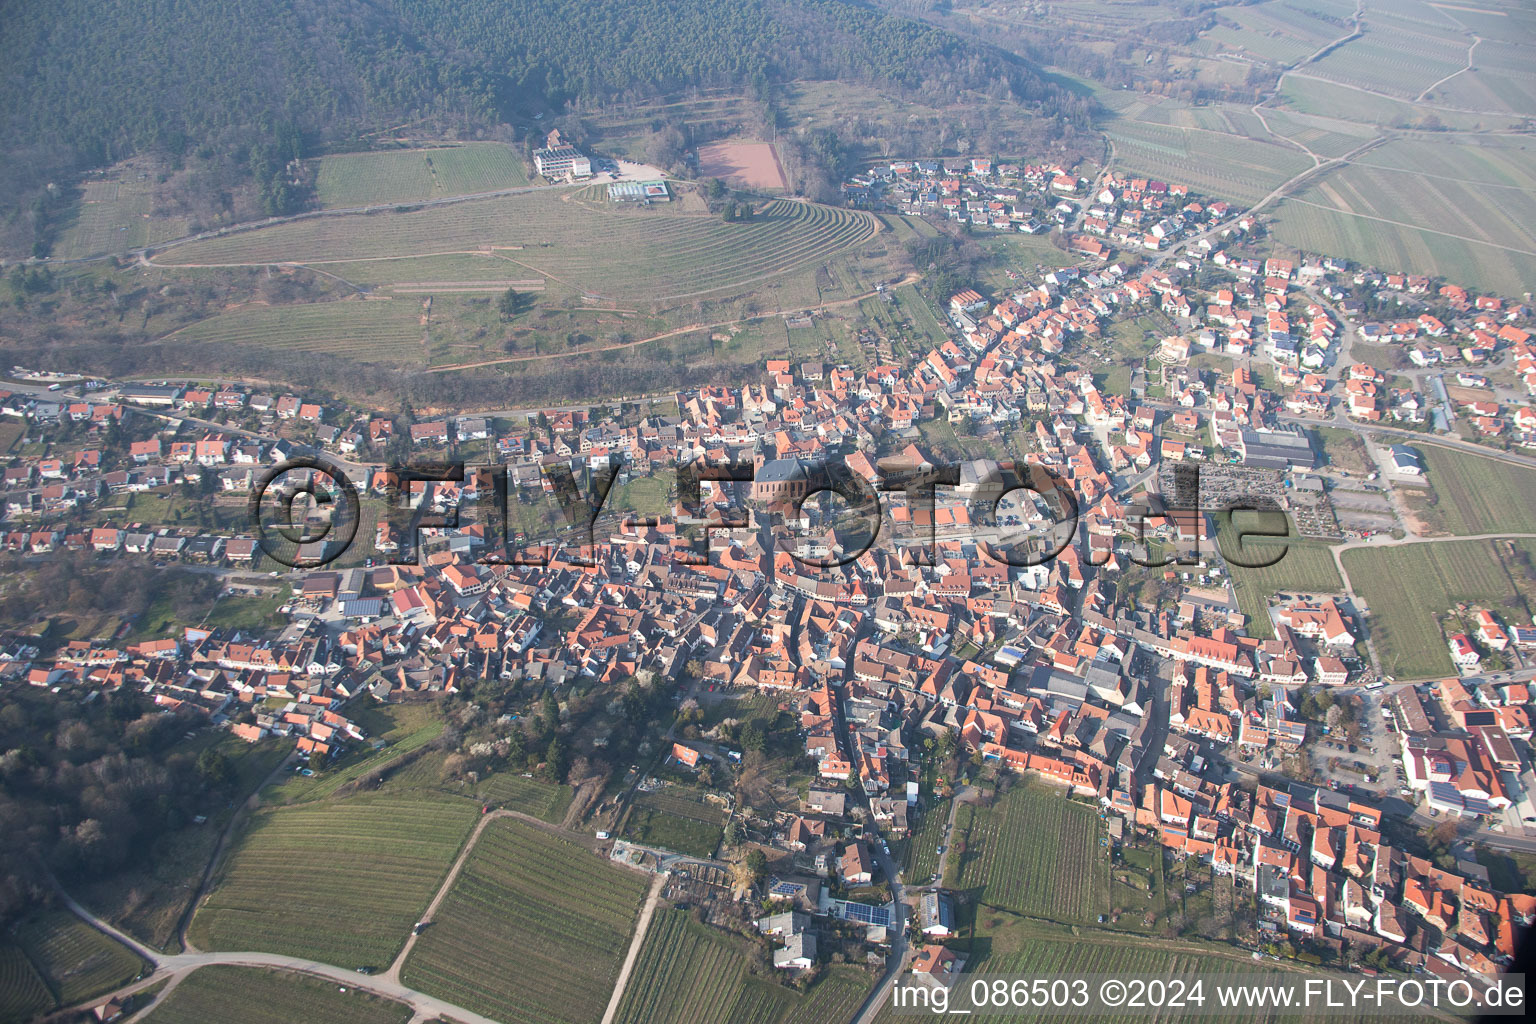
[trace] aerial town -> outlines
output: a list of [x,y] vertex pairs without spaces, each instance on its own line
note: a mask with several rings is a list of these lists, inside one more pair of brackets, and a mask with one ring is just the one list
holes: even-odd
[[[664,737],[643,746],[666,770],[637,771],[627,796],[687,786],[728,809],[726,830],[689,854],[623,831],[620,797],[591,808],[587,823],[617,862],[670,874],[729,902],[728,857],[748,847],[767,855],[754,887],[776,969],[810,971],[829,945],[901,958],[912,925],[911,974],[944,986],[965,964],[943,941],[958,932],[954,827],[960,807],[1027,780],[1096,812],[1105,857],[1148,846],[1234,882],[1257,908],[1251,948],[1446,975],[1493,977],[1513,954],[1513,925],[1532,922],[1536,897],[1494,887],[1474,844],[1532,843],[1530,680],[1536,625],[1469,605],[1438,642],[1455,667],[1442,678],[1397,681],[1370,640],[1382,623],[1350,586],[1240,594],[1243,545],[1228,537],[1230,507],[1283,515],[1281,538],[1372,546],[1428,530],[1403,497],[1426,478],[1428,442],[1505,457],[1536,449],[1536,353],[1527,330],[1536,313],[1520,302],[1325,258],[1292,261],[1242,256],[1256,224],[1178,184],[1105,175],[1091,184],[1059,168],[971,161],[895,162],[844,186],[850,204],[940,214],[995,232],[1068,229],[1070,257],[997,296],[963,288],[943,308],[950,339],[915,358],[859,371],[818,358],[769,360],[757,384],[688,389],[651,405],[401,420],[229,382],[116,382],[16,368],[0,400],[26,436],[6,465],[3,547],[18,559],[71,551],[214,574],[226,595],[281,593],[280,628],[182,622],[151,638],[59,641],[46,620],[5,637],[0,683],[88,693],[133,689],[167,710],[193,710],[245,741],[291,740],[309,773],[377,745],[352,709],[465,695],[499,683],[559,699],[572,686],[652,679],[682,711]],[[140,522],[135,496],[201,495],[238,512],[267,467],[306,454],[344,471],[370,511],[349,551],[316,538],[281,556],[241,514],[177,526]],[[809,780],[789,806],[734,805],[744,736],[717,725],[740,700],[777,710]],[[481,478],[399,480],[400,467],[461,452],[499,467],[520,527],[511,539],[467,512],[490,501]],[[834,487],[832,465],[881,489],[879,536],[852,545],[814,494]],[[554,496],[560,476],[582,487],[648,488],[652,507],[594,508],[589,544],[560,519]],[[1114,386],[1094,370],[1117,322],[1155,311],[1176,329],[1146,341],[1145,361]],[[1399,837],[1449,824],[1448,857],[1417,855]],[[1393,369],[1356,360],[1356,339],[1404,353]],[[702,467],[705,501],[686,509],[676,473]],[[917,876],[890,851],[920,841],[937,849]],[[998,455],[958,459],[934,441],[960,434]],[[905,481],[949,469],[927,501]],[[961,777],[934,779],[946,757]]]

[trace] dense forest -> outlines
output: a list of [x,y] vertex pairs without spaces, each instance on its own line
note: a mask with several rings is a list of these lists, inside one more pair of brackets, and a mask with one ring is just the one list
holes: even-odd
[[236,154],[271,194],[268,212],[281,212],[291,201],[275,184],[274,156],[292,156],[365,130],[430,119],[446,126],[485,127],[551,108],[652,95],[687,85],[729,85],[751,90],[802,77],[876,82],[897,90],[973,88],[1046,107],[1070,99],[1013,55],[930,25],[845,0],[383,0],[229,0],[215,5],[192,0],[48,0],[0,4],[0,137],[6,140],[0,167],[0,199],[12,216],[31,207],[39,188],[69,172],[148,152],[170,156]]

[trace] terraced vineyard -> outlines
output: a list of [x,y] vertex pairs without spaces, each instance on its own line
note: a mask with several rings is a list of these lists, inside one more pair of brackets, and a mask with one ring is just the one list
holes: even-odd
[[543,276],[595,295],[666,304],[710,293],[743,289],[764,279],[812,266],[866,241],[880,228],[877,219],[861,212],[787,200],[767,202],[750,222],[725,223],[717,217],[664,209],[615,209],[603,201],[584,201],[558,189],[409,211],[308,219],[191,243],[161,251],[154,260],[159,265],[257,265],[292,262],[323,266],[344,274],[344,262],[388,257],[497,252],[507,260],[507,277]]
[[1108,866],[1098,840],[1103,827],[1094,811],[1085,805],[1074,803],[1040,786],[1019,783],[997,799],[991,808],[963,807],[950,841],[957,845],[950,857],[960,856],[958,888],[981,888],[980,902],[1029,915],[1065,921],[1092,921],[1107,908]]
[[22,1021],[53,1008],[54,1000],[45,983],[33,967],[22,949],[13,943],[0,944],[0,1021]]
[[390,300],[329,302],[281,306],[247,306],[204,320],[175,333],[173,339],[204,342],[209,345],[265,348],[297,353],[329,353],[362,362],[425,360],[426,349],[422,342],[426,329],[422,324],[423,309],[419,299],[403,298]]
[[748,952],[743,942],[693,921],[685,910],[658,910],[651,923],[615,1018],[617,1024],[648,1024],[654,1020],[674,1024],[819,1024],[850,1019],[872,984],[869,976],[854,968],[832,968],[803,996],[783,986],[748,975]]
[[601,1018],[629,943],[646,885],[646,877],[620,868],[541,829],[514,819],[500,819],[485,829],[430,927],[421,934],[400,973],[404,984],[510,1024],[590,1024]]
[[221,866],[219,883],[193,919],[190,938],[199,948],[283,953],[344,965],[385,966],[392,960],[442,880],[480,810],[474,802],[441,794],[428,796],[358,796],[346,800],[261,809],[254,816]]
[[16,938],[60,1005],[69,1005],[108,991],[132,980],[144,967],[143,961],[126,947],[104,935],[67,911],[56,911],[33,918],[17,929]]
[[199,968],[167,994],[145,1019],[148,1024],[206,1024],[211,1021],[224,1021],[233,1024],[292,1024],[296,1022],[323,1022],[327,1024],[404,1024],[413,1017],[409,1006],[355,990],[341,990],[333,982],[294,973],[220,965]]

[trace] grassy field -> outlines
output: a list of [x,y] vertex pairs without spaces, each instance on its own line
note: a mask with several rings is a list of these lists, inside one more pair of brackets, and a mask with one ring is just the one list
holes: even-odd
[[1333,468],[1364,476],[1374,472],[1376,468],[1364,443],[1355,431],[1342,428],[1321,427],[1313,429],[1322,444],[1326,464]]
[[400,971],[403,983],[510,1024],[588,1024],[601,1018],[628,945],[646,886],[646,877],[622,869],[527,823],[505,818],[486,828],[450,892]]
[[365,795],[338,801],[257,810],[220,867],[218,885],[194,916],[189,938],[203,949],[247,949],[290,954],[348,966],[386,967],[404,942],[465,839],[480,808],[471,801],[436,793],[429,798],[414,794],[402,797]]
[[498,252],[506,261],[505,277],[544,277],[589,294],[628,301],[669,302],[752,287],[767,278],[818,265],[833,255],[866,243],[881,226],[875,217],[854,211],[785,200],[764,203],[753,221],[727,224],[717,217],[674,209],[615,209],[594,188],[577,193],[555,190],[400,212],[304,220],[165,249],[155,260],[162,265],[304,263],[345,274],[345,261],[390,257]]
[[508,145],[497,143],[473,143],[450,147],[328,155],[321,159],[316,181],[317,197],[322,208],[343,208],[380,203],[398,203],[479,193],[528,185],[528,175],[521,156]]
[[958,887],[979,890],[978,902],[1030,915],[1068,921],[1091,920],[1107,910],[1108,867],[1098,841],[1103,828],[1096,813],[1089,807],[1068,800],[1041,785],[1017,783],[988,809],[966,804],[961,810],[953,833],[951,859],[959,855]]
[[70,1005],[111,990],[135,978],[145,966],[142,960],[126,947],[104,935],[67,911],[53,911],[33,918],[23,923],[16,931],[16,940],[59,1005]]
[[659,847],[698,857],[711,857],[718,846],[726,816],[721,807],[702,801],[701,794],[672,785],[656,792],[639,794],[634,800],[624,828],[624,837],[640,844]]
[[280,306],[244,306],[204,320],[174,333],[175,340],[204,342],[209,345],[265,348],[295,353],[313,352],[334,354],[362,362],[424,362],[427,356],[422,303],[417,299],[404,298],[391,300],[326,302]]
[[370,740],[382,740],[386,745],[376,750],[367,744],[305,777],[295,773],[287,775],[272,786],[265,795],[273,802],[288,803],[314,800],[330,796],[343,786],[424,746],[441,734],[444,724],[431,704],[397,704],[384,707],[349,708],[348,713],[364,729]]
[[21,948],[13,942],[0,943],[0,1021],[23,1021],[52,1008],[55,1004],[52,994]]
[[831,968],[805,995],[749,973],[749,953],[744,942],[693,921],[685,910],[665,909],[654,916],[615,1017],[618,1024],[738,1024],[819,1024],[850,1019],[872,984],[868,974],[850,967]]
[[1536,472],[1432,445],[1416,446],[1425,461],[1427,478],[1434,497],[1433,503],[1414,511],[1436,530],[1458,535],[1475,535],[1498,532],[1519,533],[1536,533]]
[[1439,619],[1461,601],[1499,610],[1512,622],[1529,623],[1536,587],[1526,566],[1536,553],[1536,541],[1464,541],[1349,550],[1342,557],[1354,590],[1367,604],[1374,643],[1383,671],[1401,680],[1454,674]]
[[211,1021],[237,1022],[241,1024],[291,1024],[302,1021],[330,1024],[404,1024],[413,1017],[409,1006],[350,988],[343,993],[335,983],[296,973],[221,965],[199,968],[169,993],[144,1020],[149,1024],[206,1024]]

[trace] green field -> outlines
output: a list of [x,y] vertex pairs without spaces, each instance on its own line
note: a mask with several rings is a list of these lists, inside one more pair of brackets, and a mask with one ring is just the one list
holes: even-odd
[[343,800],[257,810],[219,868],[219,883],[194,916],[188,938],[202,949],[253,950],[288,954],[348,966],[385,967],[390,963],[439,885],[472,826],[479,809],[472,801],[441,794],[428,796],[359,796]]
[[47,986],[30,962],[21,947],[11,942],[0,943],[0,1022],[22,1021],[49,1010],[55,1005],[53,997]]
[[347,262],[392,257],[496,252],[506,260],[505,277],[544,277],[591,295],[657,304],[755,287],[765,279],[811,267],[869,240],[881,227],[876,217],[855,211],[787,200],[768,201],[751,222],[724,223],[719,217],[672,208],[616,209],[591,188],[578,193],[552,190],[415,210],[301,220],[173,247],[156,255],[157,265],[261,265],[286,262],[310,264],[344,275]]
[[1416,446],[1425,462],[1427,480],[1434,496],[1433,503],[1425,508],[1416,508],[1417,514],[1437,530],[1458,535],[1478,535],[1492,533],[1536,533],[1536,471],[1506,464],[1429,444]]
[[510,1024],[589,1024],[601,1019],[626,952],[646,886],[646,877],[620,868],[545,831],[514,819],[501,819],[484,830],[454,886],[404,963],[400,978],[407,985]]
[[[292,803],[329,797],[348,784],[368,773],[382,768],[429,743],[442,733],[445,724],[430,704],[396,704],[383,707],[349,707],[348,713],[364,731],[370,741],[306,777],[296,773],[286,775],[267,790],[266,795],[272,802]],[[371,745],[376,739],[385,744],[375,751]]]
[[134,979],[144,968],[144,963],[136,954],[67,911],[53,911],[25,921],[16,931],[16,941],[24,951],[59,1005],[70,1005],[111,990]]
[[687,911],[663,908],[654,915],[615,1018],[617,1024],[811,1024],[850,1020],[871,986],[871,977],[855,968],[831,968],[806,994],[749,974],[749,951],[741,940],[693,921]]
[[1369,608],[1369,622],[1382,671],[1403,680],[1454,674],[1439,619],[1461,601],[1500,611],[1511,623],[1530,623],[1536,588],[1527,565],[1536,552],[1536,540],[1513,541],[1463,541],[1352,549],[1342,555],[1353,588]]
[[408,202],[493,191],[527,185],[529,180],[521,157],[510,146],[498,143],[474,143],[451,147],[328,155],[321,159],[315,185],[319,203],[323,208],[345,208],[380,203]]
[[244,306],[193,324],[171,335],[177,340],[202,342],[208,345],[264,348],[295,353],[318,352],[338,355],[362,362],[424,362],[427,356],[422,304],[419,299],[403,298],[368,301],[338,301],[277,306]]
[[635,797],[623,831],[624,837],[642,845],[653,846],[698,857],[712,857],[719,843],[726,815],[720,807],[703,801],[701,792],[670,786],[652,793],[642,793]]
[[1103,827],[1092,808],[1069,800],[1040,784],[1017,783],[988,809],[968,804],[961,809],[951,839],[951,860],[959,856],[957,887],[979,890],[978,902],[1024,914],[1066,921],[1091,921],[1107,910],[1109,873],[1105,856],[1098,843]]
[[333,982],[301,974],[213,964],[195,971],[159,1002],[145,1019],[148,1024],[207,1024],[212,1021],[246,1024],[294,1024],[301,1021],[322,1024],[404,1024],[413,1017],[409,1006],[349,988],[344,992]]

